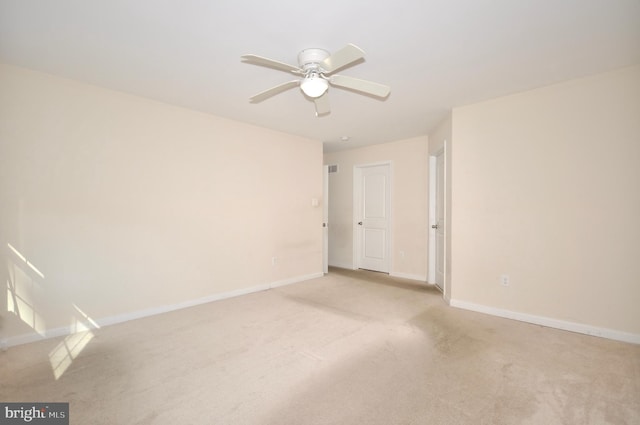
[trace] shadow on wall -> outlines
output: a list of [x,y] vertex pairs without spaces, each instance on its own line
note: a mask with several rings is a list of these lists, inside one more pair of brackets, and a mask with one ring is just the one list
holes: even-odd
[[[41,270],[27,258],[11,243],[7,242],[3,246],[6,261],[2,268],[2,278],[6,283],[6,289],[0,299],[3,303],[0,318],[0,342],[5,350],[8,345],[5,335],[10,325],[20,330],[24,329],[30,333],[34,332],[43,338],[59,335],[67,335],[49,354],[49,360],[54,378],[59,379],[71,365],[73,361],[94,337],[94,331],[100,327],[75,304],[67,299],[60,299],[62,294],[56,293],[55,288],[47,287],[45,276]],[[68,327],[60,328],[52,331],[47,329],[47,317],[69,314],[70,321]]]

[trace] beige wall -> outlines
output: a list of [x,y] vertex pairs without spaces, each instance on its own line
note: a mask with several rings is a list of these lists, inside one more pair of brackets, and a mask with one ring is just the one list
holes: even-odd
[[429,133],[429,154],[434,155],[445,148],[445,141],[447,144],[451,144],[452,132],[452,118],[450,113]]
[[36,328],[49,329],[68,325],[77,311],[73,304],[96,320],[176,305],[216,294],[299,279],[322,273],[322,209],[311,207],[311,198],[322,198],[322,143],[308,140],[55,77],[6,66],[0,66],[0,249],[3,259],[0,271],[3,283],[8,280],[24,298],[20,320],[7,311],[7,290],[1,291],[0,302],[4,339],[34,331],[33,309],[36,313]]
[[[453,115],[452,174],[452,298],[474,304],[640,335],[640,65],[618,71],[577,80],[455,109]],[[498,280],[502,274],[510,275],[511,285],[505,288]]]
[[[337,164],[340,172],[330,174],[329,183],[329,264],[341,267],[354,268],[353,247],[353,166],[386,161],[392,161],[392,203],[391,207],[392,225],[391,256],[391,274],[423,280],[427,279],[428,198],[428,137],[424,136],[410,139],[339,152],[325,154],[324,159],[325,164]],[[404,251],[404,258],[399,254]]]

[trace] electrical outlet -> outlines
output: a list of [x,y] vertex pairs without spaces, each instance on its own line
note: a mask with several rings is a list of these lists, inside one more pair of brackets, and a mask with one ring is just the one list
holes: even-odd
[[276,265],[278,260],[277,257],[272,257],[272,266],[275,266]]
[[509,276],[510,275],[504,274],[500,276],[500,281],[503,286],[508,286],[510,285],[510,281]]

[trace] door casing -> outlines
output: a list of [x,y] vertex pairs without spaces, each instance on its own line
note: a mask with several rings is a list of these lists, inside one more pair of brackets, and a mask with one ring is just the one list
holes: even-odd
[[[446,298],[448,290],[446,283],[446,236],[448,231],[446,217],[447,206],[446,205],[447,177],[446,166],[446,140],[444,147],[429,157],[429,235],[428,282],[437,286],[442,290]],[[438,229],[433,228],[434,225],[439,225]],[[439,269],[442,273],[439,277]],[[437,255],[439,251],[442,255]]]
[[329,202],[329,166],[324,164],[323,169],[323,196],[322,200],[323,218],[322,228],[323,236],[323,273],[328,273],[328,262],[329,240],[328,226]]

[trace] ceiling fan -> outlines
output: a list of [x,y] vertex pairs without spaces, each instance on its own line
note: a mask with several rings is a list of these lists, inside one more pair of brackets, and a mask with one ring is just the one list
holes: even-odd
[[390,92],[390,87],[378,83],[346,76],[332,74],[336,71],[360,61],[364,58],[364,51],[353,44],[349,44],[332,54],[325,50],[318,48],[311,48],[303,50],[298,54],[299,67],[271,59],[251,54],[243,55],[241,59],[247,63],[269,67],[285,71],[301,76],[301,78],[283,83],[250,97],[250,102],[257,103],[286,90],[299,86],[304,94],[315,102],[316,116],[324,115],[330,113],[330,106],[327,92],[330,85],[351,90],[380,98],[386,98]]

